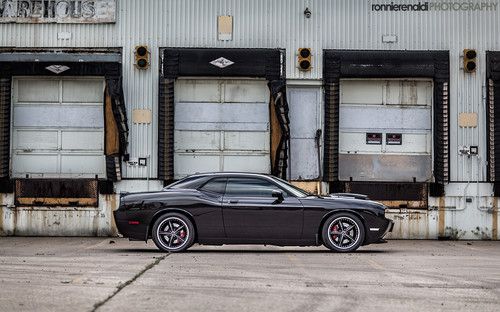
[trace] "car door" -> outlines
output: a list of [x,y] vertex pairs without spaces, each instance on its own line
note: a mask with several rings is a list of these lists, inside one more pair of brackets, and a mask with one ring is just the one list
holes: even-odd
[[[301,238],[303,221],[303,208],[301,203],[296,197],[292,196],[268,179],[256,177],[229,177],[227,181],[226,189],[223,201],[223,217],[226,234],[229,239],[244,241],[262,241],[296,239]],[[273,190],[276,197],[277,191],[282,192],[284,198],[273,197]]]
[[199,241],[202,242],[206,239],[222,239],[226,237],[223,223],[222,210],[222,203],[226,185],[226,177],[214,178],[205,183],[197,189],[200,193],[200,201],[198,209],[195,206],[191,207],[191,211],[196,213],[197,224],[197,229],[199,236]]

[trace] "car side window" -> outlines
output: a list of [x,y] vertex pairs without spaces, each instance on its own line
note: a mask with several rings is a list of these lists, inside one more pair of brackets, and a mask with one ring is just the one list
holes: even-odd
[[209,181],[202,186],[199,190],[219,194],[224,194],[226,188],[226,184],[227,178],[216,178]]
[[229,178],[227,182],[226,191],[226,196],[235,197],[272,197],[273,190],[281,190],[284,196],[287,196],[286,192],[284,192],[276,185],[263,179],[255,178]]

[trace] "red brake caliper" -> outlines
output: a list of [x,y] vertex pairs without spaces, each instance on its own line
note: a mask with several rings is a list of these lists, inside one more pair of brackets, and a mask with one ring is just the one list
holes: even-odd
[[[331,227],[331,232],[335,231],[338,232],[338,225],[336,224]],[[333,240],[334,239],[337,239],[338,235],[336,234],[332,235]]]
[[181,230],[179,234],[180,237],[183,238],[186,236],[186,232],[183,230]]

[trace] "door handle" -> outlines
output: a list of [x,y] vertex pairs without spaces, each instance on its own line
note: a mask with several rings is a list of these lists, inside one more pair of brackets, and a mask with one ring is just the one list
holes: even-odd
[[229,201],[230,204],[235,204],[239,202],[238,200],[234,199],[230,200]]

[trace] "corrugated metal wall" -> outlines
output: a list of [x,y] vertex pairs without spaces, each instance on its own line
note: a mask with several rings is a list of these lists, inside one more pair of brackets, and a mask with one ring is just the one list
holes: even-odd
[[[484,178],[486,173],[484,94],[486,50],[500,50],[500,10],[489,12],[450,11],[410,12],[375,12],[371,10],[371,3],[391,3],[386,1],[345,0],[340,1],[322,0],[179,0],[173,1],[153,0],[147,1],[117,0],[117,23],[105,25],[57,24],[0,24],[0,47],[123,47],[125,95],[130,117],[133,109],[151,109],[156,117],[157,108],[159,47],[223,47],[284,48],[287,52],[287,77],[297,79],[321,79],[323,49],[370,49],[449,50],[451,70],[450,118],[451,122],[450,154],[451,164],[450,177],[452,181],[476,180],[478,165],[481,169],[479,175]],[[156,176],[156,146],[157,134],[156,123],[149,125],[130,124],[131,134],[130,157],[152,156],[151,177]],[[152,52],[152,65],[149,71],[139,71],[133,67],[133,47],[139,44],[147,44]],[[461,64],[460,53],[465,48],[475,48],[479,52],[477,73],[465,75],[460,69]],[[234,19],[233,41],[217,41],[217,15],[232,15]],[[313,71],[305,73],[297,70],[295,64],[296,52],[299,47],[311,47],[313,52]],[[480,128],[459,128],[457,120],[459,112],[478,112]],[[481,158],[468,158],[457,154],[459,145],[479,145]],[[147,177],[148,168],[141,167],[125,168],[125,177]],[[382,43],[382,35],[397,35],[397,43]],[[57,32],[70,32],[73,36],[68,40],[58,40]],[[307,6],[313,14],[309,20],[305,18],[303,12]],[[402,3],[415,3],[415,1],[402,1]]]

